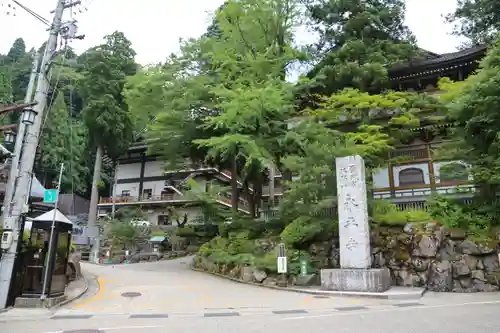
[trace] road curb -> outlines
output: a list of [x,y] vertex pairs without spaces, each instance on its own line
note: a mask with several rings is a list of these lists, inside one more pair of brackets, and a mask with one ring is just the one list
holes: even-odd
[[[85,285],[84,289],[79,293],[71,298],[67,299],[66,300],[51,307],[51,309],[58,308],[68,304],[78,299],[87,293],[89,289],[89,279],[92,278],[97,280],[96,277],[90,274],[82,274],[82,278],[84,279]],[[88,276],[90,275],[91,277]]]
[[194,271],[209,274],[221,278],[235,282],[248,285],[269,289],[291,292],[313,295],[322,296],[328,296],[333,297],[337,296],[346,297],[369,298],[375,299],[398,300],[405,300],[413,299],[422,297],[425,293],[426,289],[422,290],[422,292],[411,297],[408,297],[411,295],[397,294],[366,294],[360,293],[338,292],[331,292],[320,290],[309,290],[296,288],[284,287],[263,284],[250,282],[246,282],[236,278],[229,277],[219,273],[211,272],[200,269],[193,267],[189,268]]

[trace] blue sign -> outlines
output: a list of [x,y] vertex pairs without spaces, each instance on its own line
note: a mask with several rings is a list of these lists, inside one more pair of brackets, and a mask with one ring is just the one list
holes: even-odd
[[55,203],[57,200],[58,195],[57,194],[57,189],[50,189],[44,191],[44,203]]

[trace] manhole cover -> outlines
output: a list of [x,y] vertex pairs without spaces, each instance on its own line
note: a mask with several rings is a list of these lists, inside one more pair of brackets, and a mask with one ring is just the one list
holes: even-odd
[[331,297],[327,296],[324,296],[318,295],[320,296],[313,296],[313,298],[322,299],[327,299]]
[[124,292],[126,293],[122,293],[121,296],[126,297],[132,298],[134,297],[138,297],[142,295],[141,293],[137,292]]
[[61,333],[104,333],[104,331],[93,329],[84,329],[82,330],[74,330],[64,331]]

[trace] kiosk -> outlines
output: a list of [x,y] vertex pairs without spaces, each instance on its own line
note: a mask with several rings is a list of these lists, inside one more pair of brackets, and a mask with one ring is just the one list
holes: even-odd
[[[30,221],[26,221],[24,229],[23,242],[21,251],[22,259],[22,278],[20,292],[20,296],[16,300],[16,305],[21,306],[33,306],[40,301],[34,302],[35,298],[50,306],[63,300],[67,283],[66,273],[68,260],[69,256],[73,223],[59,211],[54,209],[35,218]],[[49,244],[52,224],[54,220],[54,230],[52,240],[52,245]],[[46,270],[48,270],[47,278],[45,280]]]

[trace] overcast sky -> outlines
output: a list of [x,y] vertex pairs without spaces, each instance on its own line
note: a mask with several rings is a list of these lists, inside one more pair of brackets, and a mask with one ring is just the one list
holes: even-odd
[[[137,54],[137,61],[143,64],[161,62],[172,52],[178,51],[178,38],[195,37],[203,33],[210,20],[209,15],[225,0],[82,0],[82,6],[76,7],[74,16],[79,22],[79,33],[87,35],[84,41],[75,40],[71,46],[79,53],[92,46],[100,43],[103,36],[116,30],[123,31],[132,42]],[[449,35],[451,27],[443,23],[442,15],[450,12],[454,9],[456,0],[407,0],[407,23],[417,36],[420,47],[438,53],[453,52],[459,44],[459,40]],[[28,48],[40,46],[48,37],[45,26],[20,8],[15,9],[15,17],[7,4],[14,4],[9,0],[0,0],[0,53],[6,53],[16,38],[21,37],[25,40]],[[52,18],[50,12],[55,6],[57,0],[17,0],[47,19]],[[299,40],[305,40],[309,36],[302,34]]]

